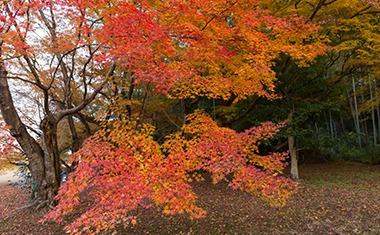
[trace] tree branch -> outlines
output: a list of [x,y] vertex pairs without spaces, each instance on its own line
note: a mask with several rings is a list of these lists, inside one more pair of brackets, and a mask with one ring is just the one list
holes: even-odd
[[113,61],[106,76],[106,77],[105,81],[96,88],[88,98],[83,97],[85,98],[84,99],[82,103],[75,107],[64,110],[59,111],[57,114],[57,120],[59,120],[63,118],[65,116],[77,113],[78,112],[85,108],[89,103],[93,101],[98,93],[102,90],[103,86],[107,83],[108,79],[108,78],[112,77],[115,69],[116,69],[116,65],[114,61]]

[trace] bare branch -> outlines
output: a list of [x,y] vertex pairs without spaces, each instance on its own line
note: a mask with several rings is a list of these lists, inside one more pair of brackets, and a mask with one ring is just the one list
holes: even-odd
[[4,78],[9,79],[19,80],[32,85],[34,86],[38,86],[37,85],[35,82],[22,78],[18,76],[5,76],[7,77],[0,76],[0,78]]
[[226,12],[238,3],[238,0],[237,0],[234,2],[229,6],[217,14],[213,15],[206,23],[204,26],[200,31],[204,31],[206,28],[216,17],[221,15]]
[[65,116],[77,113],[78,112],[85,108],[89,103],[93,101],[98,93],[102,90],[103,86],[107,83],[108,79],[108,78],[112,77],[115,69],[116,69],[116,65],[113,61],[106,76],[106,78],[92,93],[88,98],[84,97],[83,102],[77,106],[69,109],[59,111],[57,114],[57,120],[59,120],[63,118]]

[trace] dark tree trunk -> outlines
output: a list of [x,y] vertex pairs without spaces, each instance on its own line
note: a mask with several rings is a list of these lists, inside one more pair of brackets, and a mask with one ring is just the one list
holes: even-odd
[[42,191],[45,191],[43,199],[45,199],[49,202],[53,202],[55,195],[57,195],[58,189],[60,185],[60,175],[61,171],[60,164],[60,157],[58,148],[57,137],[57,125],[58,121],[53,117],[55,116],[51,115],[46,117],[42,120],[41,127],[42,132],[43,130],[43,140],[44,158],[45,174],[46,188]]
[[76,129],[74,120],[72,115],[69,115],[68,118],[68,122],[70,130],[71,140],[72,138],[71,151],[74,152],[75,152],[79,150],[81,146],[81,139],[79,137]]
[[26,127],[22,122],[14,106],[12,97],[9,88],[7,77],[7,71],[5,70],[3,62],[0,62],[0,110],[5,122],[10,128],[10,133],[18,142],[25,153],[29,162],[29,169],[35,182],[35,191],[33,196],[37,203],[46,205],[54,202],[54,198],[57,193],[60,182],[60,170],[59,157],[57,145],[57,138],[56,134],[57,126],[57,121],[51,117],[45,118],[42,124],[44,148],[28,133]]
[[10,128],[10,132],[12,136],[16,139],[25,153],[28,157],[29,161],[29,168],[32,174],[33,179],[35,179],[36,187],[38,188],[42,187],[43,183],[44,175],[44,165],[43,161],[44,155],[43,151],[40,145],[29,134],[26,129],[26,126],[22,123],[14,106],[7,79],[6,77],[7,73],[4,68],[2,63],[0,66],[0,106],[1,112],[5,122]]

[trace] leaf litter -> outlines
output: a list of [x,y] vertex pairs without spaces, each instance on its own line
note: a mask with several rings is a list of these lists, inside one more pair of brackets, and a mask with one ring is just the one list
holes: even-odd
[[[131,227],[119,228],[117,234],[249,234],[366,234],[371,235],[380,233],[380,184],[380,166],[369,166],[355,163],[339,162],[319,164],[305,164],[300,166],[300,174],[303,179],[300,184],[299,192],[291,198],[285,207],[271,207],[264,202],[248,193],[227,188],[227,183],[223,182],[213,186],[209,179],[203,182],[196,182],[193,186],[198,195],[198,205],[207,211],[206,218],[191,220],[187,215],[180,215],[170,216],[163,214],[161,208],[139,209],[133,212],[137,217],[136,224]],[[23,207],[29,203],[30,196],[21,190],[11,186],[0,186],[0,234],[4,235],[19,234],[41,235],[56,234],[65,234],[61,225],[54,223],[46,223],[42,224],[38,222],[47,212]]]

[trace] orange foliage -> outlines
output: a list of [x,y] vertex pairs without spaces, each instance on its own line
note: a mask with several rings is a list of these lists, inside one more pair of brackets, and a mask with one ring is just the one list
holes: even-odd
[[[35,57],[49,53],[59,52],[63,54],[77,50],[81,54],[80,48],[89,47],[91,56],[95,56],[100,66],[107,65],[111,61],[117,61],[119,66],[127,69],[133,76],[135,83],[145,81],[154,84],[156,91],[166,94],[173,98],[190,98],[201,96],[227,99],[233,96],[239,101],[255,94],[269,98],[277,97],[273,94],[276,78],[272,66],[281,53],[288,55],[296,61],[299,66],[307,66],[315,57],[324,53],[326,49],[323,39],[318,34],[319,27],[302,17],[295,15],[276,17],[261,5],[259,1],[246,0],[236,1],[226,1],[174,0],[164,1],[146,0],[140,1],[60,0],[26,2],[22,1],[12,1],[6,5],[0,19],[1,27],[14,25],[2,37],[3,42],[2,49],[12,57],[17,57],[26,53]],[[56,26],[53,35],[47,35],[38,23],[44,20],[41,11],[47,16],[54,15],[54,21],[48,18],[49,24]],[[41,77],[42,84],[46,86],[55,81]],[[46,78],[55,71],[50,69],[45,71]],[[50,59],[37,57],[38,60]]]
[[134,217],[129,215],[131,211],[139,207],[150,207],[152,203],[162,207],[164,213],[170,214],[181,213],[187,213],[194,218],[204,217],[205,211],[196,206],[196,196],[189,183],[195,180],[203,180],[199,174],[193,174],[198,170],[203,170],[212,173],[214,184],[223,179],[228,180],[228,175],[234,176],[229,185],[235,189],[240,189],[260,195],[273,205],[283,205],[287,197],[293,193],[296,185],[286,178],[276,175],[282,171],[286,154],[271,154],[267,156],[259,156],[257,152],[257,145],[262,141],[273,136],[281,125],[266,123],[259,127],[252,128],[242,133],[237,133],[231,129],[219,127],[211,118],[200,112],[196,112],[188,117],[189,124],[184,125],[181,131],[168,137],[166,142],[161,146],[151,137],[155,129],[149,125],[137,125],[132,121],[118,121],[113,123],[107,131],[101,131],[95,136],[87,140],[82,149],[74,154],[74,161],[81,161],[75,172],[71,174],[68,181],[61,188],[58,196],[59,204],[57,208],[49,214],[48,218],[62,221],[63,216],[72,213],[81,202],[92,202],[80,216],[65,229],[73,234],[113,230],[117,224],[135,223]]
[[[246,0],[242,1],[216,1],[208,2],[196,0],[144,1],[135,2],[121,1],[79,1],[67,0],[60,2],[70,6],[67,12],[70,18],[83,23],[79,30],[92,32],[97,42],[107,48],[107,52],[98,55],[100,61],[117,60],[121,66],[126,67],[132,72],[136,83],[143,81],[151,82],[156,86],[155,90],[175,98],[189,98],[197,96],[217,97],[227,99],[232,95],[237,96],[237,100],[242,99],[255,94],[269,98],[274,98],[273,90],[276,79],[275,74],[272,68],[275,59],[282,53],[289,55],[301,66],[305,66],[317,56],[325,52],[326,47],[317,32],[319,27],[303,18],[293,15],[281,18],[272,16],[270,11],[261,9],[259,1]],[[90,20],[102,19],[97,22],[91,24]]]
[[174,31],[173,36],[177,45],[173,60],[188,68],[188,77],[179,77],[176,83],[169,89],[171,97],[183,98],[204,95],[210,97],[219,97],[227,99],[232,95],[237,96],[237,100],[245,98],[254,94],[274,99],[273,90],[276,79],[274,71],[272,70],[273,62],[281,53],[287,54],[297,61],[299,65],[304,66],[318,55],[323,54],[326,48],[319,40],[316,34],[318,26],[307,22],[302,17],[288,16],[283,18],[273,17],[269,11],[261,9],[258,1],[214,1],[205,3],[204,1],[174,1],[158,6],[159,12],[164,14],[160,19]]

